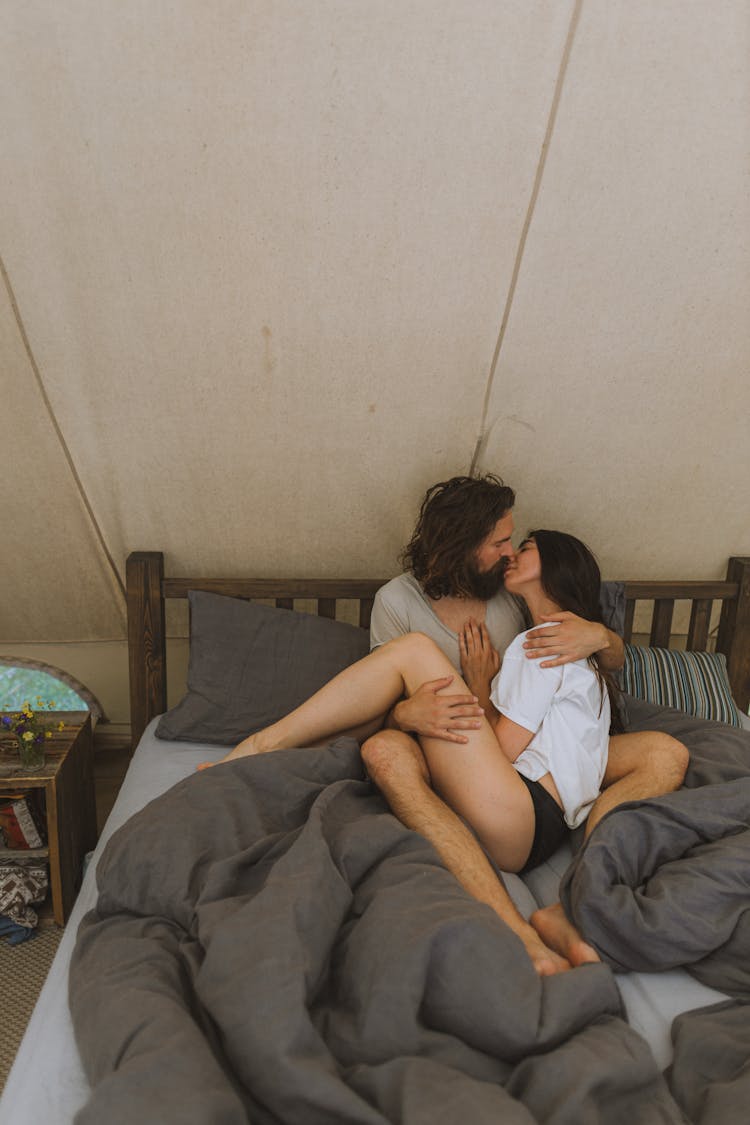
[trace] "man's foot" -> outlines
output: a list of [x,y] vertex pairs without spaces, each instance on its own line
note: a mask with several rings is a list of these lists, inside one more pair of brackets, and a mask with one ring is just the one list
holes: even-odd
[[529,927],[529,932],[520,933],[516,931],[521,939],[535,970],[539,976],[551,976],[571,969],[571,964],[565,957],[560,955],[542,941],[537,933]]
[[538,910],[531,915],[530,922],[544,944],[554,950],[573,967],[587,963],[600,962],[601,958],[593,947],[585,942],[578,931],[568,919],[561,904],[557,904]]

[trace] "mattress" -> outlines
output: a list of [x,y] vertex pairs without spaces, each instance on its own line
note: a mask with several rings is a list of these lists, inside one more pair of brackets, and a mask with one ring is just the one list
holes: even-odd
[[[88,1089],[73,1035],[67,996],[68,968],[80,921],[96,900],[96,863],[111,836],[132,815],[195,769],[198,762],[218,759],[224,752],[216,746],[179,742],[170,743],[156,739],[153,720],[140,742],[85,876],[80,893],[0,1101],[0,1123],[43,1120],[54,1125],[69,1124],[88,1099]],[[616,977],[630,1023],[649,1043],[659,1065],[664,1069],[671,1061],[670,1025],[676,1014],[723,1000],[724,995],[704,986],[680,970],[655,974],[627,973]],[[508,888],[522,913],[528,916],[536,907],[557,901],[559,882],[572,854],[567,846],[522,880],[517,876],[507,877]]]

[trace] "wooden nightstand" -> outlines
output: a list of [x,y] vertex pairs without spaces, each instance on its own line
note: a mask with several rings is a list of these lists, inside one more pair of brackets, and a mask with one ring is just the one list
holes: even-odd
[[93,768],[93,747],[90,713],[50,713],[51,720],[65,722],[63,731],[54,731],[46,746],[45,766],[37,772],[29,773],[13,760],[13,754],[6,752],[0,755],[0,797],[7,793],[43,789],[46,819],[52,914],[55,922],[61,926],[65,924],[80,886],[83,858],[96,844],[97,832]]

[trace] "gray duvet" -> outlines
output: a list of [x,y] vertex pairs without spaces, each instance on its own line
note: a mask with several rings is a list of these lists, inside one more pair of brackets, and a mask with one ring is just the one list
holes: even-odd
[[[130,820],[111,840],[98,867],[99,903],[82,924],[70,974],[71,1011],[81,1055],[93,1090],[78,1122],[273,1123],[532,1123],[725,1123],[727,1107],[743,1113],[749,1099],[746,1007],[735,1003],[713,1016],[735,1046],[696,1083],[696,1061],[707,1057],[688,1017],[682,1017],[672,1077],[680,1108],[642,1039],[625,1023],[610,965],[587,966],[546,980],[537,978],[518,940],[491,911],[464,894],[425,841],[401,827],[363,776],[356,744],[343,739],[328,750],[289,751],[223,765],[183,781]],[[736,891],[749,871],[747,835],[733,797],[743,786],[730,784],[713,799],[712,825],[728,800],[727,831],[704,841],[698,789],[689,808],[665,817],[649,802],[650,826],[618,830],[618,848],[636,874],[635,907],[612,906],[609,847],[601,845],[619,819],[645,808],[638,805],[606,818],[577,857],[565,882],[566,904],[576,916],[582,882],[603,905],[585,922],[604,959],[618,969],[678,938],[681,959],[690,930],[689,960],[697,975],[734,996],[747,996],[747,905]],[[661,851],[674,824],[700,838],[687,852],[704,850],[711,891],[693,889],[707,878],[702,870],[656,897],[667,908],[655,923],[638,898],[653,876],[642,865],[641,832]],[[723,784],[743,775],[742,740],[733,758],[700,744],[695,757],[706,763],[695,785]],[[670,904],[684,906],[686,884],[694,897],[670,927]],[[715,909],[722,925],[704,925]],[[718,892],[731,883],[730,904]]]

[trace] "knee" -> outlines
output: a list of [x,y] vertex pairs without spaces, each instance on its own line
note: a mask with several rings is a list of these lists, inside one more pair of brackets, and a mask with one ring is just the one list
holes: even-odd
[[402,657],[409,659],[433,655],[437,653],[444,654],[435,641],[424,633],[416,632],[410,632],[389,640],[383,647],[397,653]]
[[604,781],[604,788],[628,780],[630,785],[635,785],[639,796],[659,796],[676,790],[682,785],[689,763],[689,753],[684,744],[666,733],[658,731],[643,731],[614,736],[610,742],[610,751]]
[[663,732],[653,732],[653,740],[649,746],[648,760],[653,771],[658,774],[665,792],[677,790],[683,783],[689,763],[689,751],[683,743],[671,736]]
[[386,730],[378,732],[369,738],[362,744],[361,751],[362,760],[371,779],[377,782],[378,777],[387,766],[394,749],[395,738],[398,732]]
[[382,730],[373,735],[362,745],[361,757],[371,779],[380,789],[386,789],[404,780],[419,777],[426,783],[430,784],[430,776],[424,756],[415,741],[402,732],[391,730]]

